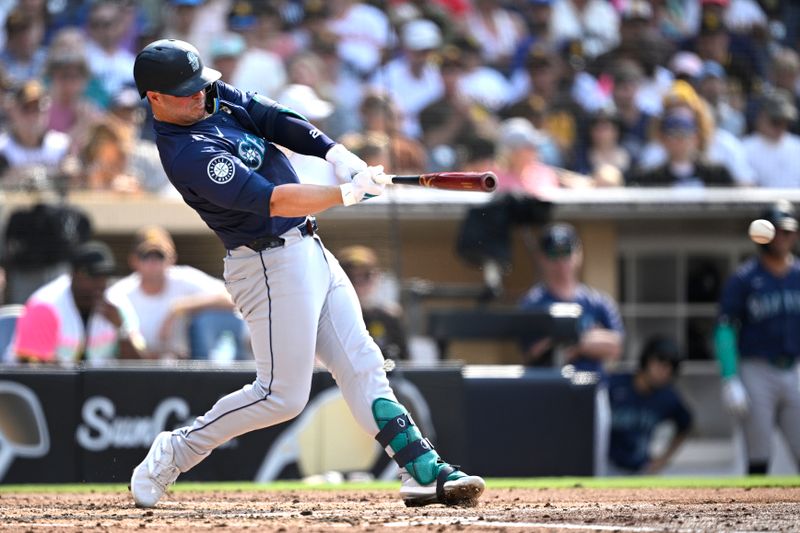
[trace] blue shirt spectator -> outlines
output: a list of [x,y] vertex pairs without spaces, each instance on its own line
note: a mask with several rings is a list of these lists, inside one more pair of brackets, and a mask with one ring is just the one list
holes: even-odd
[[[680,355],[676,345],[668,339],[656,335],[647,342],[640,357],[638,370],[633,374],[615,374],[610,377],[608,386],[612,415],[612,424],[609,454],[611,462],[623,472],[655,474],[663,468],[688,434],[692,421],[691,413],[672,384],[679,365]],[[668,421],[674,423],[676,432],[665,452],[654,459],[650,453],[654,430],[657,426]]]

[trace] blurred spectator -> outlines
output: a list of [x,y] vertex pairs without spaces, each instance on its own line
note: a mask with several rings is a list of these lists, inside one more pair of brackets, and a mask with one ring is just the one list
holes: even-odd
[[540,198],[548,198],[553,189],[559,188],[560,184],[558,176],[554,170],[540,161],[538,157],[539,146],[544,142],[543,135],[533,127],[531,123],[523,118],[512,118],[501,123],[498,140],[498,190],[510,192],[514,191],[521,192]]
[[128,194],[140,192],[142,187],[137,178],[128,172],[128,164],[131,151],[135,142],[132,131],[111,118],[94,123],[89,130],[86,144],[82,148],[79,155],[83,169],[75,184],[76,188],[95,191],[111,191]]
[[[654,336],[647,340],[639,356],[638,367],[635,373],[611,374],[609,381],[609,395],[612,417],[612,425],[609,452],[612,473],[620,474],[656,474],[663,470],[688,436],[692,423],[692,416],[673,384],[678,372],[682,357],[675,343],[666,337]],[[671,422],[676,428],[665,450],[655,457],[651,456],[654,430],[664,422]]]
[[798,223],[793,205],[786,200],[773,203],[758,217],[770,221],[777,231],[769,244],[758,245],[758,254],[744,262],[727,280],[719,302],[719,312],[714,333],[715,350],[722,379],[722,397],[724,404],[734,417],[735,425],[744,432],[747,474],[767,475],[773,447],[773,432],[780,429],[795,460],[794,467],[800,466],[800,432],[797,424],[800,419],[800,366],[798,362],[800,339],[795,325],[800,317],[800,309],[792,303],[800,296],[800,263],[793,251],[798,241]]
[[6,41],[5,46],[0,54],[0,64],[4,69],[10,83],[15,84],[20,84],[29,80],[40,80],[44,72],[46,57],[46,51],[43,46],[43,39],[45,29],[42,22],[20,7],[17,7],[8,14],[5,20]]
[[512,78],[514,73],[524,68],[526,59],[532,47],[555,48],[555,42],[551,31],[552,11],[553,0],[527,0],[519,8],[526,30],[516,49],[508,75]]
[[82,361],[96,362],[117,358],[139,358],[141,343],[136,321],[129,309],[110,303],[106,296],[107,279],[115,273],[116,267],[113,255],[104,242],[90,241],[79,246],[74,252],[71,263],[71,274],[64,274],[37,290],[28,300],[16,326],[15,337],[11,344],[10,358],[22,361],[50,363],[70,363]]
[[[541,130],[556,143],[559,153],[558,159],[566,166],[570,165],[574,157],[575,143],[577,139],[581,109],[573,98],[570,88],[562,85],[563,66],[560,58],[555,54],[543,48],[532,48],[526,63],[526,71],[523,77],[518,76],[514,83],[517,93],[523,95],[523,100],[531,103],[529,93],[533,93],[537,100],[536,106],[540,115],[536,127]],[[521,101],[517,101],[504,114],[511,117],[511,112]]]
[[138,187],[147,192],[162,195],[177,195],[177,191],[169,181],[163,168],[157,148],[153,141],[141,138],[141,132],[146,116],[145,105],[139,95],[138,91],[132,87],[125,87],[112,99],[108,112],[109,123],[119,131],[120,137],[124,142],[125,167],[123,174],[135,179],[134,190]]
[[420,142],[404,134],[401,130],[401,120],[397,107],[390,97],[378,91],[366,93],[359,109],[363,135],[365,138],[372,135],[384,138],[385,153],[386,159],[384,163],[385,167],[395,173],[410,173],[415,174],[423,172],[427,166],[425,149]]
[[[233,313],[233,305],[222,281],[212,277],[193,267],[175,264],[177,256],[173,240],[167,231],[157,225],[140,229],[136,234],[128,260],[132,273],[113,284],[108,291],[109,300],[118,304],[129,306],[136,314],[144,341],[143,354],[149,358],[177,357],[199,359],[208,359],[223,332],[234,333],[234,347],[237,355],[242,356],[241,340],[244,333],[244,322]],[[192,338],[188,337],[191,328]],[[225,354],[229,357],[235,354]]]
[[442,97],[422,109],[419,118],[424,146],[428,148],[429,159],[433,170],[449,170],[458,167],[459,152],[465,141],[472,138],[480,131],[484,131],[496,126],[492,116],[486,109],[470,100],[461,90],[465,72],[463,54],[456,46],[448,46],[443,49],[440,66],[444,90]]
[[723,20],[719,15],[712,12],[704,14],[701,21],[699,33],[695,39],[686,43],[683,47],[694,51],[705,61],[712,60],[723,66],[729,76],[742,86],[745,93],[749,93],[762,82],[765,76],[765,66],[761,58],[756,52],[752,42],[747,37],[733,34],[727,29]]
[[126,30],[120,4],[112,0],[99,0],[91,5],[88,20],[88,34],[89,40],[86,44],[86,51],[88,63],[92,73],[101,83],[105,98],[102,102],[104,107],[117,92],[124,86],[134,84],[133,71],[134,55],[122,46],[123,35]]
[[277,54],[259,47],[259,38],[256,13],[251,2],[244,0],[237,0],[232,6],[228,18],[229,26],[231,30],[239,34],[245,39],[246,49],[239,57],[238,63],[232,77],[232,84],[243,91],[258,93],[274,99],[278,92],[286,84],[286,71],[283,61]]
[[246,48],[246,44],[244,39],[241,35],[234,33],[227,33],[217,37],[212,41],[209,54],[211,59],[210,64],[213,68],[221,73],[221,80],[227,83],[231,83],[236,72],[240,59]]
[[[586,140],[583,144],[578,164],[576,168],[577,172],[594,176],[596,178],[604,178],[609,172],[615,172],[619,177],[616,185],[622,185],[621,177],[630,169],[631,161],[630,154],[620,145],[620,129],[619,118],[613,106],[600,110],[590,115],[586,124]],[[609,171],[606,166],[614,170]],[[602,179],[600,183],[605,184]]]
[[407,337],[400,307],[380,295],[382,277],[376,254],[372,249],[364,246],[354,245],[342,249],[335,255],[354,287],[359,299],[364,320],[368,331],[379,347],[385,358],[400,360],[409,360]]
[[632,167],[637,166],[639,155],[648,138],[654,116],[642,110],[638,105],[637,96],[643,74],[640,67],[636,63],[626,60],[616,65],[613,71],[613,102],[619,116],[620,132],[620,143],[628,152],[632,160]]
[[[800,57],[795,50],[787,48],[780,48],[773,57],[770,72],[770,81],[773,87],[785,91],[791,96],[792,100],[796,108],[800,103]],[[790,129],[793,133],[800,134],[800,122],[795,121],[790,125]]]
[[698,93],[707,101],[711,108],[717,127],[726,131],[737,137],[742,137],[746,129],[746,120],[743,112],[732,104],[732,99],[726,73],[721,65],[713,61],[705,61],[696,82]]
[[632,173],[627,180],[627,185],[665,187],[698,188],[709,186],[730,186],[734,184],[733,178],[724,166],[707,162],[703,156],[704,149],[708,141],[708,133],[702,130],[695,113],[690,107],[676,107],[666,110],[658,125],[658,140],[666,152],[667,160],[664,164],[652,169]]
[[619,41],[619,14],[607,0],[557,0],[553,6],[552,30],[555,43],[576,39],[581,41],[587,57],[594,58],[612,49]]
[[164,18],[165,26],[159,37],[182,40],[187,42],[198,43],[197,47],[201,57],[205,60],[209,59],[209,46],[213,41],[213,35],[198,35],[198,23],[201,13],[200,8],[206,0],[166,0],[164,8]]
[[7,102],[6,111],[9,121],[9,130],[0,134],[0,176],[5,187],[29,183],[36,178],[35,173],[42,174],[42,178],[54,178],[60,171],[60,167],[68,151],[70,138],[64,133],[47,128],[50,101],[43,86],[38,81],[30,80],[17,88]]
[[746,156],[755,173],[755,183],[761,187],[782,188],[800,188],[800,137],[789,132],[789,125],[798,121],[798,112],[790,94],[780,90],[774,90],[761,98],[756,121],[755,131],[744,139],[743,143]]
[[[692,87],[687,82],[678,80],[664,100],[664,114],[668,115],[673,109],[687,109],[691,111],[697,124],[698,142],[697,148],[701,159],[708,163],[723,166],[738,185],[752,185],[754,181],[754,172],[747,160],[742,142],[728,131],[717,128],[709,105],[699,97]],[[640,154],[639,165],[640,170],[648,170],[667,162],[668,155],[661,136],[645,147]]]
[[440,31],[434,23],[428,20],[418,19],[405,24],[402,29],[402,38],[403,52],[401,56],[389,62],[372,77],[370,84],[373,89],[386,91],[399,109],[402,119],[402,132],[412,138],[419,138],[422,132],[418,120],[418,113],[428,105],[440,98],[444,90],[443,83],[438,65],[433,60],[433,53],[439,49],[442,43]]
[[478,44],[484,63],[503,72],[508,72],[514,53],[525,35],[525,26],[523,21],[517,13],[508,9],[498,0],[474,0],[473,9],[466,15],[465,26],[471,38]]
[[391,30],[387,16],[378,8],[368,3],[351,0],[333,0],[328,2],[329,16],[326,28],[337,37],[337,51],[347,77],[357,79],[363,82],[374,74],[380,65],[384,50],[388,46],[391,36]]
[[509,103],[512,95],[512,89],[507,79],[497,70],[484,64],[480,54],[480,49],[475,41],[469,38],[459,38],[452,45],[461,52],[461,60],[463,71],[459,81],[459,91],[471,100],[493,113]]
[[66,48],[62,50],[52,48],[48,56],[46,71],[51,99],[48,122],[49,129],[69,134],[73,148],[86,142],[90,125],[102,118],[104,114],[86,95],[90,77],[89,67],[83,54]]
[[654,9],[654,16],[656,26],[661,33],[671,41],[676,42],[692,37],[696,35],[700,17],[700,4],[702,0],[657,0],[652,2]]
[[523,357],[525,364],[533,366],[558,366],[569,372],[581,371],[597,373],[600,380],[596,401],[595,460],[595,475],[604,475],[608,461],[608,440],[610,428],[610,411],[605,380],[604,364],[619,359],[622,350],[624,335],[624,329],[617,305],[610,296],[580,282],[578,276],[583,260],[582,244],[574,227],[563,222],[547,225],[542,231],[536,256],[541,280],[530,289],[521,300],[520,307],[525,310],[547,310],[554,303],[578,304],[580,310],[579,327],[581,336],[573,346],[554,346],[552,339],[545,334],[539,337],[529,336],[525,343]]
[[302,40],[293,33],[284,30],[284,21],[282,15],[282,8],[287,2],[280,0],[254,0],[255,25],[254,30],[254,40],[251,45],[275,54],[284,62],[300,50]]
[[[279,103],[302,115],[311,122],[321,131],[328,131],[327,122],[333,111],[333,105],[319,97],[310,86],[299,84],[291,84],[283,89],[277,99]],[[290,160],[301,182],[323,185],[335,185],[339,184],[332,165],[322,158],[290,152]]]

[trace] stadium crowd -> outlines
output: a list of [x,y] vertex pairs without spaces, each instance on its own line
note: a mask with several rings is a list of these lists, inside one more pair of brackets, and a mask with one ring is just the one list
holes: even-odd
[[[221,71],[223,80],[294,107],[371,163],[401,171],[491,167],[497,171],[502,190],[517,190],[545,197],[551,188],[634,185],[794,187],[800,185],[800,146],[797,102],[800,97],[800,60],[797,53],[800,7],[796,3],[765,0],[440,0],[436,1],[272,0],[66,1],[22,0],[0,5],[0,81],[4,94],[0,142],[0,183],[9,188],[48,178],[67,189],[109,190],[125,194],[173,194],[153,147],[149,112],[133,88],[132,65],[137,50],[158,37],[174,37],[196,43],[206,64]],[[336,180],[327,166],[298,157],[300,178],[320,184]]]

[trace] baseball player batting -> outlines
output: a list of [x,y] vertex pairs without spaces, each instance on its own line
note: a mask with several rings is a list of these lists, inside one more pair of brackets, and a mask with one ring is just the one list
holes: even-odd
[[791,203],[778,202],[763,214],[762,218],[770,221],[777,230],[772,242],[759,245],[759,256],[745,262],[728,280],[721,296],[718,323],[715,330],[715,346],[723,380],[722,389],[724,403],[735,416],[744,433],[749,474],[764,474],[768,472],[773,426],[780,427],[796,460],[800,464],[800,382],[798,378],[798,358],[800,354],[800,263],[792,251],[797,241],[798,224]]
[[[225,247],[224,276],[226,286],[250,330],[256,365],[256,381],[222,398],[190,426],[157,435],[144,461],[135,468],[130,482],[134,500],[139,507],[154,507],[177,477],[199,463],[217,447],[236,436],[294,418],[302,411],[309,397],[315,354],[332,374],[357,422],[379,442],[401,467],[401,496],[409,507],[428,504],[471,505],[484,492],[484,479],[468,475],[442,460],[395,397],[383,369],[384,358],[364,325],[355,291],[336,259],[322,245],[314,218],[307,215],[339,205],[352,205],[385,190],[374,178],[383,175],[382,167],[370,167],[293,111],[257,94],[244,93],[220,80],[220,72],[204,67],[196,48],[188,43],[172,39],[152,42],[135,57],[134,78],[141,97],[147,97],[153,110],[157,145],[166,174],[187,203],[221,239]],[[275,143],[298,153],[326,158],[348,182],[338,187],[301,184],[293,168]]]

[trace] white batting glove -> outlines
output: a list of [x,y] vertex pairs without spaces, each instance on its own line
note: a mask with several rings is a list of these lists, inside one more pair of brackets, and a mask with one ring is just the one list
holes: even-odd
[[367,164],[360,158],[348,150],[342,144],[336,144],[328,150],[325,159],[333,165],[336,177],[342,182],[348,182],[358,173],[368,168]]
[[742,382],[738,376],[733,376],[724,380],[722,386],[722,398],[725,405],[732,415],[737,417],[741,417],[748,413],[749,405],[749,400],[747,392]]
[[375,181],[375,177],[384,174],[383,166],[379,166],[369,167],[355,175],[351,183],[342,184],[340,187],[342,194],[343,203],[346,207],[362,201],[365,197],[369,198],[380,195],[385,190],[385,185]]

